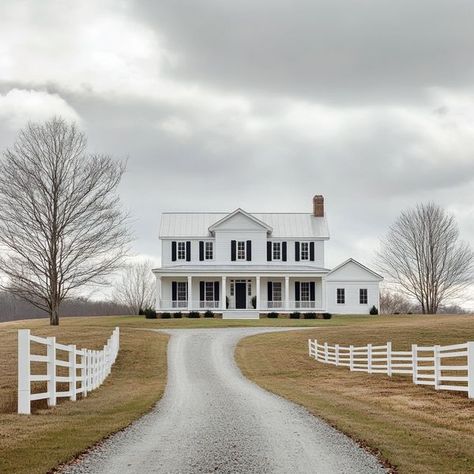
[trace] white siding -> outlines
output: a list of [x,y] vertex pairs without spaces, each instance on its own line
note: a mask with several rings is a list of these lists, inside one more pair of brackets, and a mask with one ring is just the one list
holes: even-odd
[[[234,231],[230,232],[226,231],[215,231],[215,248],[216,258],[214,264],[250,265],[250,263],[258,265],[265,264],[266,262],[266,231]],[[244,260],[231,261],[231,240],[242,241],[252,240],[252,258],[251,262]]]
[[[336,314],[368,314],[373,305],[379,308],[379,282],[340,282],[332,281],[326,283],[326,291],[327,311]],[[364,305],[359,303],[359,290],[364,288],[368,290],[368,304]],[[345,288],[345,304],[337,304],[336,295],[337,288]]]

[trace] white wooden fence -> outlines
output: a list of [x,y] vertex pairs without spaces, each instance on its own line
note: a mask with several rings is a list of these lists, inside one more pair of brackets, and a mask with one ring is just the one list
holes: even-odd
[[[18,414],[31,414],[31,401],[47,399],[48,406],[55,406],[58,397],[68,397],[72,400],[76,400],[77,395],[87,396],[87,393],[99,387],[110,373],[119,351],[119,328],[116,327],[102,350],[76,349],[76,345],[65,345],[57,343],[55,337],[49,337],[45,338],[32,335],[29,329],[18,330]],[[31,362],[46,364],[46,373],[32,375]],[[46,346],[46,355],[31,354],[31,342]],[[35,382],[47,382],[47,391],[40,393],[32,393],[31,386]],[[67,368],[68,376],[58,376],[57,371],[58,366]],[[68,383],[68,390],[62,391],[57,390],[57,383]],[[57,357],[60,352],[67,353],[67,360]]]
[[314,357],[317,361],[338,366],[348,367],[352,371],[360,371],[370,373],[380,373],[388,375],[398,374],[411,375],[414,384],[432,386],[437,390],[467,391],[469,398],[474,398],[474,342],[444,346],[420,346],[413,344],[410,351],[399,351],[393,350],[391,341],[383,345],[350,346],[330,345],[326,342],[322,345],[315,340],[308,339],[309,356]]

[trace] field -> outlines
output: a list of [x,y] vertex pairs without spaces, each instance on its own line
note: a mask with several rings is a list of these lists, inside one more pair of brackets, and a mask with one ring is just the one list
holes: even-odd
[[368,343],[384,343],[389,341],[402,350],[408,350],[411,343],[431,345],[458,343],[474,340],[474,316],[392,316],[339,321],[345,324],[338,327],[329,326],[303,332],[281,333],[248,337],[239,343],[236,355],[238,364],[245,375],[266,389],[304,406],[314,414],[323,418],[370,449],[400,473],[459,473],[474,472],[474,400],[469,400],[464,392],[438,392],[430,388],[412,385],[410,377],[398,375],[392,378],[377,374],[352,373],[347,369],[315,362],[307,355],[307,338],[316,338],[321,342],[362,345]]

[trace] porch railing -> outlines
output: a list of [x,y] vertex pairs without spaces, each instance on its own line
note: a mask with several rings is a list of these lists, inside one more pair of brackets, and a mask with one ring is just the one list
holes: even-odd
[[[188,309],[188,300],[161,300],[159,310],[186,309]],[[220,309],[220,300],[207,301],[197,300],[193,300],[191,305],[191,309]]]

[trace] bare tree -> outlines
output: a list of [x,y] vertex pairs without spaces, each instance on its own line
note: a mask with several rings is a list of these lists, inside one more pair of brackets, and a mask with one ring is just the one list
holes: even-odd
[[86,136],[73,124],[68,124],[59,117],[41,124],[31,123],[21,131],[15,144],[5,152],[0,165],[0,245],[3,251],[0,257],[0,268],[7,277],[4,288],[48,313],[52,325],[59,325],[59,310],[61,302],[73,291],[87,284],[104,284],[104,278],[119,267],[127,250],[130,237],[127,228],[127,217],[121,209],[117,189],[125,169],[124,164],[104,155],[86,153]]
[[454,217],[434,203],[419,204],[415,209],[404,211],[390,228],[387,236],[382,243],[381,250],[378,255],[378,265],[380,270],[392,278],[407,295],[416,299],[420,304],[423,313],[435,314],[442,303],[461,296],[463,291],[473,282],[474,255],[469,245],[459,240],[459,232]]
[[380,292],[380,310],[381,314],[402,314],[415,313],[420,311],[419,307],[408,299],[405,295],[397,291],[393,291],[385,289]]
[[139,314],[140,309],[144,309],[149,307],[153,307],[155,302],[155,279],[152,273],[152,265],[150,261],[131,263],[126,266],[115,288],[114,295],[114,301],[129,308],[132,314]]

